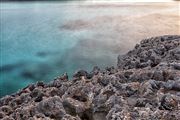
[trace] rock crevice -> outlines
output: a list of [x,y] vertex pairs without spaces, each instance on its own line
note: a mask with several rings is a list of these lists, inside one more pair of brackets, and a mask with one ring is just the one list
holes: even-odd
[[28,86],[16,93],[15,94],[6,96],[0,99],[0,119],[5,120],[82,120],[135,120],[139,119],[148,120],[157,120],[161,119],[166,120],[178,120],[180,117],[180,36],[176,35],[168,35],[164,36],[155,37],[143,40],[135,46],[135,48],[124,55],[119,55],[118,60],[117,67],[107,67],[106,69],[102,70],[97,67],[94,67],[93,71],[89,73],[84,70],[81,70],[75,73],[73,79],[69,80],[67,74],[62,75],[51,82],[47,84],[40,82]]

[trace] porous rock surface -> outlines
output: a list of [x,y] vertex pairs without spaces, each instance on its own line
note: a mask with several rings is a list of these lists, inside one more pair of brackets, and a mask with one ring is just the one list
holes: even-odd
[[102,71],[98,67],[94,67],[93,71],[89,73],[83,70],[79,71],[75,73],[73,79],[69,80],[67,74],[65,74],[55,79],[55,80],[48,84],[41,82],[27,86],[27,87],[12,95],[6,96],[0,99],[0,119],[5,120],[161,120],[180,120],[180,36],[176,35],[171,36],[165,36],[149,38],[141,41],[141,43],[136,45],[134,49],[128,52],[127,54],[118,56],[118,63],[117,67],[108,67]]

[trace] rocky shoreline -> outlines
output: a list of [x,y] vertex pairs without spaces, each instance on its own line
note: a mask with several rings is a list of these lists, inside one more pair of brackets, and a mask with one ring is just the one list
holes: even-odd
[[169,35],[168,36],[152,37],[154,38],[145,39],[135,46],[135,48],[124,55],[119,55],[118,60],[117,67],[108,67],[101,71],[97,66],[89,73],[83,70],[79,71],[75,73],[73,79],[69,81],[67,73],[59,77],[48,84],[41,82],[29,85],[13,95],[6,96],[0,99],[0,119],[5,120],[139,120],[178,120],[180,117],[180,35]]

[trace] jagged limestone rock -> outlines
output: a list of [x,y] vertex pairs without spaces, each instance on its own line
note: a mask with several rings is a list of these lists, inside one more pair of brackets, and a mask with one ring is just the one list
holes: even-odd
[[30,120],[138,120],[157,120],[161,119],[166,120],[178,120],[180,117],[180,36],[176,35],[171,36],[163,36],[146,39],[141,41],[141,43],[136,45],[135,48],[124,55],[119,55],[117,68],[115,67],[108,67],[102,71],[98,67],[94,67],[93,71],[89,73],[87,71],[83,70],[76,72],[72,80],[69,80],[67,74],[58,77],[53,81],[47,84],[40,82],[28,86],[13,95],[6,96],[0,99],[0,119],[5,120],[21,120],[25,119]]

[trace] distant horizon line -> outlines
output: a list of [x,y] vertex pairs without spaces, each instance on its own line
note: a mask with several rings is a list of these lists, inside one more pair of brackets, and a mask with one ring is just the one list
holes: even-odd
[[72,1],[77,2],[75,1],[79,2],[82,1],[86,2],[101,3],[105,3],[120,2],[133,2],[131,3],[136,2],[167,2],[180,1],[180,0],[0,0],[0,2],[19,2],[34,1],[47,1],[52,2],[50,1],[54,2],[53,1],[67,2]]

